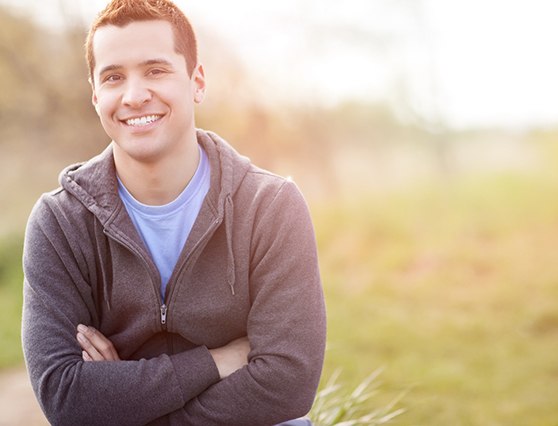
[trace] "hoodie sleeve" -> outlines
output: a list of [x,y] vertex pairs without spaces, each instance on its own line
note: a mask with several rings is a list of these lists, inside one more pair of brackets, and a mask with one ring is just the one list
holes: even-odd
[[295,185],[287,180],[274,195],[255,224],[253,239],[253,255],[251,262],[250,290],[252,294],[252,305],[248,322],[248,335],[251,347],[248,365],[208,389],[171,416],[172,424],[205,425],[271,425],[307,414],[312,405],[321,374],[325,345],[326,331],[325,308],[318,266],[315,238],[310,216],[305,202]]
[[91,324],[95,317],[95,307],[83,260],[86,256],[80,251],[79,237],[68,218],[49,196],[41,199],[34,208],[27,227],[23,261],[24,271],[24,300],[22,326],[22,340],[26,364],[34,391],[49,422],[56,425],[101,424],[137,425],[147,423],[183,407],[186,402],[202,392],[219,378],[217,369],[207,349],[202,346],[172,357],[165,355],[147,360],[132,361],[86,362],[82,361],[80,348],[76,340],[76,327],[78,323]]

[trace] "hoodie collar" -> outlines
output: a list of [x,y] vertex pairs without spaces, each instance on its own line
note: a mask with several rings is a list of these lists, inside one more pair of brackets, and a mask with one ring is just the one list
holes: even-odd
[[[108,222],[121,202],[119,197],[112,145],[111,143],[103,152],[86,162],[72,165],[63,170],[59,178],[61,186],[73,195],[104,224]],[[207,154],[210,162],[211,170],[211,184],[208,199],[211,208],[216,215],[220,216],[224,211],[228,195],[232,197],[240,185],[250,165],[249,159],[240,155],[223,139],[215,133],[197,129],[197,140]]]

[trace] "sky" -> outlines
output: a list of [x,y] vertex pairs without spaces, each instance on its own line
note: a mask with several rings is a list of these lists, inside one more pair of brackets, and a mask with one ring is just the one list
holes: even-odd
[[[503,126],[516,128],[558,125],[558,60],[554,46],[558,36],[558,2],[551,0],[333,0],[284,0],[277,2],[250,0],[176,0],[201,34],[217,37],[242,60],[262,87],[266,96],[298,102],[315,101],[332,104],[350,99],[371,102],[388,102],[403,118],[446,124],[455,128],[486,126]],[[0,4],[14,4],[51,26],[60,25],[60,5],[87,25],[107,0],[0,0]],[[203,61],[204,40],[201,36],[200,48]]]

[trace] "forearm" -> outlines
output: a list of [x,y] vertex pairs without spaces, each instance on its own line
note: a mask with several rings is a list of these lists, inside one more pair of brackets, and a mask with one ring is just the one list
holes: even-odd
[[[284,319],[268,315],[269,321],[258,319],[250,320],[249,335],[251,350],[248,364],[224,379],[216,383],[196,397],[186,403],[184,407],[168,415],[171,425],[218,425],[259,426],[272,425],[305,415],[311,408],[320,378],[326,339],[325,313],[319,289],[315,288],[315,297],[303,298],[306,309],[302,309],[300,301],[294,312],[280,309],[275,312]],[[254,316],[259,316],[260,312],[254,312]],[[279,309],[282,302],[278,299]]]
[[[72,424],[144,424],[178,409],[220,378],[207,347],[198,347],[176,355],[158,355],[165,351],[157,351],[149,360],[88,363],[82,360],[82,352],[76,337],[78,323],[100,327],[109,312],[99,309],[99,299],[105,295],[96,293],[101,277],[96,274],[96,265],[89,261],[95,257],[93,246],[79,243],[88,240],[88,236],[75,233],[73,223],[67,221],[69,216],[59,210],[57,204],[51,201],[36,204],[27,228],[23,262],[25,279],[22,327],[22,340],[25,358],[32,386],[42,408],[50,422],[57,425]],[[135,347],[127,351],[125,358],[156,332],[157,323],[152,325],[140,315],[150,316],[146,306],[130,304],[118,305],[119,313],[110,313],[121,318],[112,321],[112,333],[126,334],[121,344],[132,343]],[[131,320],[133,309],[137,311],[135,320]]]
[[101,362],[84,362],[74,334],[75,325],[60,311],[51,309],[35,296],[32,290],[26,284],[23,325],[23,347],[32,385],[45,414],[52,424],[145,424],[157,418],[168,414],[184,406],[186,402],[200,393],[220,378],[207,348],[200,347],[172,356],[163,355],[149,360]]
[[325,310],[318,276],[314,274],[314,279],[298,285],[281,286],[280,291],[270,284],[260,291],[253,304],[248,325],[248,332],[251,348],[248,365],[234,373],[229,377],[215,384],[186,404],[184,408],[170,415],[172,425],[271,425],[304,415],[310,410],[320,378],[325,346],[326,332]]
[[[252,349],[248,365],[210,387],[179,410],[169,416],[172,425],[236,425],[240,426],[255,425],[259,426],[272,425],[305,415],[311,408],[319,382],[323,361],[326,335],[325,312],[319,289],[315,287],[315,292],[310,292],[297,303],[291,300],[283,306],[294,305],[294,311],[280,309],[283,302],[277,297],[278,309],[275,316],[268,315],[269,320],[253,320],[249,329],[249,338]],[[253,314],[259,316],[258,311]]]
[[197,397],[188,402],[182,409],[172,413],[169,417],[172,425],[218,425],[259,426],[272,425],[307,414],[312,405],[319,380],[322,365],[320,357],[316,357],[314,365],[297,365],[293,361],[270,356],[266,359],[254,360],[246,367],[212,386]]
[[[313,389],[311,385],[315,380],[305,378],[309,373],[319,377],[319,367],[322,359],[316,359],[312,363],[306,357],[306,368],[301,368],[305,363],[301,362],[300,351],[296,357],[288,353],[294,348],[283,349],[283,353],[272,355],[264,353],[260,350],[255,350],[251,363],[246,369],[250,375],[242,378],[241,371],[228,382],[229,388],[225,386],[220,392],[218,384],[208,391],[209,395],[200,395],[200,401],[207,398],[207,403],[201,402],[196,413],[177,412],[168,416],[173,423],[186,424],[205,424],[210,421],[219,424],[247,424],[251,422],[258,424],[270,424],[306,413],[313,398]],[[111,341],[92,327],[79,325],[77,339],[83,349],[83,359],[92,363],[103,361],[119,361],[119,356]],[[240,369],[247,366],[247,357],[250,349],[248,339],[244,337],[232,341],[225,346],[209,350],[223,380]],[[268,389],[278,389],[266,396],[261,394],[261,387]],[[230,395],[244,395],[240,402],[230,399]],[[249,405],[245,404],[247,395],[252,395]],[[258,385],[256,389],[251,382],[255,380]],[[277,334],[276,341],[280,340],[281,336]],[[285,388],[285,382],[292,384]],[[269,347],[275,351],[282,349]],[[306,344],[312,343],[310,338]],[[313,333],[315,339],[317,334]]]

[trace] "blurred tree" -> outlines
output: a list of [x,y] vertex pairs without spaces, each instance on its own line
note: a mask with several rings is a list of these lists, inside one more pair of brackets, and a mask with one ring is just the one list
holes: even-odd
[[61,157],[67,160],[88,156],[107,142],[99,126],[93,109],[90,104],[90,89],[86,80],[86,70],[82,54],[84,34],[82,30],[70,28],[58,33],[42,28],[29,19],[9,13],[6,9],[0,9],[0,91],[2,95],[0,99],[0,140],[3,145],[16,145],[20,151],[32,156],[36,154],[49,157]]
[[90,101],[90,89],[87,82],[83,51],[84,32],[79,29],[69,28],[57,32],[43,28],[30,19],[0,7],[0,207],[0,234],[22,230],[28,212],[39,193],[56,187],[56,175],[67,164],[88,158],[105,146],[107,139],[99,124]]
[[[339,187],[340,176],[346,172],[338,162],[340,155],[356,151],[360,161],[382,161],[382,153],[401,143],[427,140],[424,121],[402,125],[385,104],[364,100],[325,106],[318,99],[304,103],[272,94],[282,92],[278,87],[266,87],[255,77],[254,64],[245,62],[237,56],[229,41],[202,27],[198,29],[201,59],[205,66],[208,88],[207,99],[198,111],[197,125],[218,132],[257,164],[281,174],[292,176],[304,186],[307,181],[313,189],[330,194],[346,189]],[[83,57],[84,25],[79,7],[65,0],[57,0],[62,25],[55,30],[42,27],[30,18],[18,15],[0,7],[0,148],[1,152],[0,189],[4,195],[14,190],[11,182],[18,180],[18,197],[36,198],[36,192],[53,188],[57,171],[68,163],[86,159],[99,152],[108,142],[91,105],[86,65]],[[328,49],[326,45],[340,39],[358,41],[374,54],[384,55],[396,48],[398,41],[386,29],[363,31],[347,27],[341,19],[331,27],[318,20],[307,26],[306,42],[310,50]],[[0,204],[11,205],[15,196],[1,195]]]

